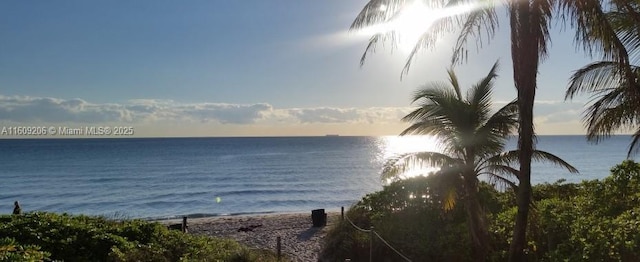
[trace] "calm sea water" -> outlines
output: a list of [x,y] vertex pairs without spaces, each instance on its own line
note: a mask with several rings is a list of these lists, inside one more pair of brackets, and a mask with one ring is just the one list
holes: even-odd
[[[24,211],[36,210],[110,216],[115,217],[160,218],[188,215],[227,215],[231,214],[308,211],[319,208],[332,209],[351,205],[364,195],[383,188],[378,174],[384,161],[394,154],[425,149],[433,150],[432,141],[411,137],[273,137],[269,138],[158,138],[136,139],[62,139],[0,140],[0,213],[11,213],[14,200],[19,200]],[[629,136],[616,136],[598,145],[587,144],[583,136],[539,136],[537,148],[557,154],[578,168],[582,174],[574,175],[556,167],[534,164],[533,183],[552,182],[562,178],[572,182],[605,177],[612,166],[625,159]],[[508,146],[515,147],[515,141]]]

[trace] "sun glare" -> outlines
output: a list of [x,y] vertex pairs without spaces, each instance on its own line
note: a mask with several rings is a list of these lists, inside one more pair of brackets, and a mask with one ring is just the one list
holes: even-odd
[[[389,159],[402,154],[428,151],[433,152],[437,152],[441,151],[438,145],[438,140],[431,136],[388,136],[383,138],[382,139],[380,144],[381,150],[381,160],[384,162]],[[410,163],[406,172],[401,175],[400,178],[406,178],[429,174],[438,171],[438,167],[429,166],[424,163]]]
[[[389,21],[365,28],[360,31],[363,34],[370,36],[380,33],[396,33],[397,35],[394,43],[398,49],[403,52],[408,53],[412,51],[420,39],[438,19],[445,17],[457,15],[473,10],[478,5],[469,4],[446,8],[430,7],[424,4],[423,0],[413,0],[403,6],[397,14],[392,17]],[[380,5],[377,9],[381,12],[388,12],[387,5]]]
[[398,45],[399,50],[407,53],[412,51],[420,38],[433,23],[437,15],[435,11],[426,7],[421,1],[414,1],[413,3],[404,8],[396,19],[391,23],[391,27],[398,33],[399,37],[396,44]]

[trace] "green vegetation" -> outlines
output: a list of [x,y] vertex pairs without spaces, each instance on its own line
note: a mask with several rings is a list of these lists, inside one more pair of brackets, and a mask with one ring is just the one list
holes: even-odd
[[178,231],[168,230],[164,225],[138,220],[114,221],[98,217],[63,215],[50,213],[30,213],[21,215],[6,215],[0,216],[0,248],[0,261],[31,261],[48,260],[71,261],[276,261],[275,255],[264,252],[251,251],[234,241],[186,234]]
[[[467,217],[468,228],[472,246],[472,256],[477,260],[481,260],[487,256],[489,249],[489,236],[486,219],[478,194],[478,175],[486,175],[492,180],[515,187],[513,180],[517,179],[519,172],[514,166],[517,162],[519,151],[502,152],[509,134],[518,129],[518,108],[515,101],[507,104],[491,114],[491,96],[493,83],[497,75],[498,62],[496,62],[487,75],[469,89],[464,98],[457,77],[453,70],[448,70],[449,84],[435,82],[422,87],[415,93],[413,101],[419,107],[402,119],[412,123],[401,135],[412,134],[434,136],[440,141],[442,152],[427,152],[409,153],[393,158],[386,164],[382,174],[383,179],[397,178],[416,165],[424,164],[441,168],[433,176],[446,191],[443,208],[450,209],[455,202],[455,196],[460,194]],[[543,151],[534,150],[534,158],[557,164],[573,172],[578,172],[575,168],[556,156]]]
[[[407,73],[413,59],[420,49],[436,47],[437,40],[449,33],[457,33],[458,37],[453,49],[452,64],[466,61],[468,57],[468,43],[475,40],[476,48],[493,38],[498,27],[497,3],[501,3],[508,14],[514,87],[517,91],[517,101],[519,113],[518,146],[520,152],[518,189],[516,193],[517,214],[514,218],[515,228],[508,261],[523,261],[527,245],[526,238],[532,193],[531,176],[531,163],[534,157],[535,142],[534,117],[533,111],[540,63],[548,56],[552,25],[559,22],[564,27],[574,30],[576,46],[583,47],[588,55],[599,54],[605,60],[617,64],[615,70],[621,70],[619,75],[631,88],[620,88],[610,93],[605,100],[616,106],[621,99],[628,99],[629,103],[621,103],[628,108],[620,108],[613,113],[608,115],[604,125],[596,128],[599,133],[603,129],[633,126],[638,124],[638,73],[630,65],[630,58],[638,54],[627,50],[628,44],[638,46],[638,38],[620,29],[606,12],[611,10],[616,14],[627,18],[634,32],[640,23],[640,16],[637,1],[618,1],[532,0],[504,1],[500,2],[480,0],[473,1],[420,1],[432,9],[436,9],[443,14],[424,27],[422,34],[409,55],[402,73]],[[403,15],[407,0],[370,0],[363,8],[351,25],[351,29],[356,30],[375,27],[381,24],[393,24],[394,20]],[[392,48],[396,46],[404,28],[391,28],[390,30],[378,32],[371,37],[360,62],[364,63],[367,54],[374,51],[377,44],[390,40]],[[458,10],[460,4],[462,8],[472,5],[476,7],[461,13],[447,10]],[[636,132],[634,141],[631,148],[639,141],[640,133]],[[417,18],[415,24],[402,26],[407,27],[420,26]],[[604,89],[594,92],[601,94],[610,90]],[[601,111],[596,111],[598,117],[605,116]],[[603,105],[603,112],[608,111],[608,105]],[[620,90],[624,91],[623,95],[618,95]]]
[[[541,184],[533,187],[533,207],[529,217],[525,254],[527,261],[640,261],[640,164],[627,160],[611,169],[611,175],[601,180],[584,181],[577,184],[558,182],[551,184]],[[391,183],[381,191],[367,195],[345,214],[357,225],[366,229],[371,227],[399,251],[415,261],[477,261],[471,257],[472,249],[464,209],[459,205],[448,211],[442,210],[442,201],[446,196],[435,176],[412,178]],[[513,231],[513,220],[516,215],[515,196],[512,191],[500,192],[485,183],[480,183],[479,197],[484,204],[489,223],[491,250],[488,257],[490,261],[503,261],[507,259]],[[326,238],[322,256],[329,261],[341,261],[345,258],[350,258],[354,261],[366,261],[369,257],[369,235],[355,230],[346,220],[332,227]],[[400,257],[378,240],[373,242],[374,261],[402,261]]]

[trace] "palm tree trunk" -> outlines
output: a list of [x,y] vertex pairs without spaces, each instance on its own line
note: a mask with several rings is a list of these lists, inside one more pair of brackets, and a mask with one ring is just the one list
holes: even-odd
[[468,224],[472,245],[473,261],[486,261],[489,250],[489,235],[483,210],[480,204],[477,191],[478,187],[478,182],[475,175],[465,176],[465,208],[468,219]]
[[[516,197],[518,211],[516,216],[512,242],[510,248],[509,261],[524,261],[524,250],[526,246],[526,232],[529,209],[531,198],[531,160],[533,149],[533,138],[534,134],[533,127],[533,102],[532,95],[524,96],[519,95],[521,120],[518,146],[520,151],[519,161],[520,165],[519,184]],[[522,101],[527,97],[529,101]],[[531,93],[529,92],[518,92],[521,93]]]
[[539,45],[542,35],[532,13],[529,1],[515,1],[510,7],[510,15],[512,60],[514,71],[514,83],[518,93],[518,103],[520,118],[518,147],[520,151],[519,160],[520,164],[519,183],[516,198],[518,211],[516,216],[512,241],[509,252],[509,261],[525,261],[526,235],[527,224],[531,194],[531,162],[534,146],[533,108],[535,96],[539,59]]

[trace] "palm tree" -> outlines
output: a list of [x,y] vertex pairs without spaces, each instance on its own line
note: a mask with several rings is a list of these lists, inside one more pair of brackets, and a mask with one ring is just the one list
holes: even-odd
[[[580,93],[588,93],[592,95],[593,99],[585,112],[584,121],[587,127],[587,140],[598,142],[618,130],[626,128],[632,129],[636,128],[633,138],[627,153],[628,157],[640,150],[640,84],[638,80],[640,76],[640,67],[633,65],[626,66],[615,61],[598,61],[585,66],[574,73],[571,78],[569,86],[566,92],[565,99],[571,99]],[[629,8],[625,10],[612,10],[607,13],[607,17],[630,52],[637,62],[640,49],[640,18],[637,11],[640,7],[637,2],[631,2]],[[632,72],[633,79],[625,78],[623,72]]]
[[[383,179],[387,179],[400,175],[416,162],[441,168],[435,175],[459,185],[463,191],[462,199],[464,204],[475,261],[483,261],[490,250],[486,219],[478,195],[478,175],[488,175],[491,179],[516,187],[512,180],[518,177],[518,170],[510,166],[517,161],[518,151],[502,152],[509,135],[518,128],[518,108],[515,101],[507,104],[491,115],[491,94],[498,64],[496,62],[485,77],[468,90],[466,98],[462,96],[457,77],[453,71],[449,70],[449,85],[441,83],[432,83],[421,88],[414,94],[413,103],[419,103],[417,108],[402,119],[412,123],[401,135],[429,135],[437,137],[443,147],[443,152],[424,152],[404,154],[391,159],[387,162],[383,171]],[[534,155],[537,159],[549,161],[566,168],[572,172],[578,172],[575,168],[556,156],[545,152],[535,150]],[[450,198],[444,201],[449,208],[452,202]],[[444,194],[450,197],[453,194]]]
[[[559,18],[563,23],[576,30],[575,40],[588,54],[592,54],[594,49],[600,52],[604,58],[625,65],[629,64],[629,56],[605,14],[603,0],[505,0],[505,5],[508,11],[514,84],[517,90],[517,101],[519,113],[518,147],[520,151],[519,161],[520,167],[519,184],[516,196],[518,210],[516,216],[513,237],[509,252],[509,261],[523,261],[526,241],[526,229],[531,199],[531,163],[535,148],[534,141],[533,107],[537,85],[538,66],[547,55],[547,47],[550,40],[549,28],[553,18]],[[429,7],[452,8],[451,16],[437,16],[423,34],[408,57],[403,73],[407,72],[413,58],[419,49],[427,47],[434,47],[437,39],[460,28],[461,30],[454,48],[453,62],[458,62],[466,58],[467,51],[466,46],[469,38],[475,38],[477,44],[481,44],[483,40],[493,38],[498,22],[494,1],[488,0],[414,0],[428,3]],[[352,30],[363,29],[367,27],[391,22],[402,14],[402,7],[412,1],[406,0],[370,0],[356,18],[351,26]],[[376,34],[371,38],[360,63],[364,62],[367,53],[374,50],[377,43],[386,40],[395,41],[398,37],[398,32],[391,30]],[[607,0],[608,6],[620,7],[620,11],[630,9],[628,0]],[[622,73],[627,79],[633,75],[628,69]],[[456,8],[461,6],[466,7],[471,6],[475,8]],[[467,9],[462,14],[459,9]]]

